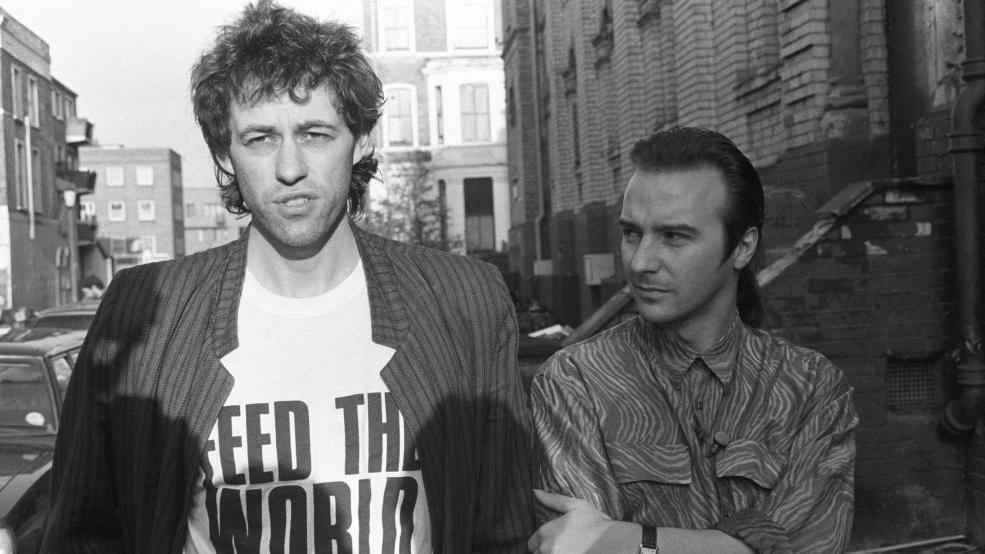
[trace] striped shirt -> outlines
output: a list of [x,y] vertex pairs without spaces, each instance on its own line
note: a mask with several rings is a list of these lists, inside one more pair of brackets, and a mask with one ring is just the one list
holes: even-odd
[[858,422],[853,406],[851,388],[844,383],[840,370],[819,353],[793,345],[741,323],[736,315],[729,331],[706,353],[694,352],[678,338],[639,317],[556,353],[534,379],[531,395],[534,417],[542,448],[539,465],[540,488],[585,499],[614,519],[666,527],[722,530],[761,552],[843,552],[850,530],[853,508],[854,429]]

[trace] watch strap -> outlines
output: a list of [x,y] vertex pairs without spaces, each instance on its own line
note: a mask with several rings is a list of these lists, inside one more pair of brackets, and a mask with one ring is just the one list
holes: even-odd
[[659,550],[657,546],[657,531],[655,526],[649,525],[642,525],[642,537],[639,550],[639,554],[658,554]]

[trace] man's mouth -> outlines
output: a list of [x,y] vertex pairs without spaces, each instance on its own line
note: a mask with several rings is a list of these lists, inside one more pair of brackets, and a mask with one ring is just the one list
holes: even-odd
[[667,293],[671,291],[666,288],[650,285],[634,283],[633,287],[638,291],[642,293],[649,294]]
[[282,202],[285,206],[290,207],[296,207],[301,206],[305,204],[310,201],[310,197],[303,196],[301,197],[292,197]]

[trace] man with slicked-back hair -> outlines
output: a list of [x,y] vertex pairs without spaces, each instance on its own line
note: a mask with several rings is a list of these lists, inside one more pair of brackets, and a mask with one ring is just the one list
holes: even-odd
[[817,352],[798,347],[758,329],[764,313],[752,266],[764,220],[764,189],[752,164],[727,136],[705,129],[682,127],[657,132],[635,144],[631,154],[636,170],[626,188],[621,217],[623,269],[640,316],[556,353],[533,380],[532,405],[541,446],[538,500],[543,504],[542,525],[529,541],[530,550],[539,554],[596,552],[609,554],[734,553],[836,553],[846,548],[852,517],[855,413],[851,393],[839,370]]
[[134,267],[113,277],[81,352],[68,389],[53,462],[51,507],[42,551],[193,554],[271,552],[405,553],[524,552],[533,524],[529,415],[516,366],[517,328],[508,290],[494,267],[471,259],[390,241],[362,231],[354,224],[377,164],[369,136],[381,114],[382,86],[351,29],[261,0],[224,28],[192,69],[192,106],[216,166],[219,193],[230,211],[252,217],[247,232],[236,242],[177,260]]

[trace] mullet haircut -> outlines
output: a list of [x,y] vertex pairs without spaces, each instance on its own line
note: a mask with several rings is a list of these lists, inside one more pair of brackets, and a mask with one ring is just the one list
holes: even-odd
[[[724,259],[729,257],[748,229],[755,228],[759,233],[761,247],[765,208],[763,188],[759,175],[750,161],[728,137],[711,130],[693,127],[675,127],[656,132],[637,142],[631,150],[631,160],[638,169],[650,172],[685,171],[706,168],[718,170],[723,175],[727,191],[727,203],[722,216],[726,239]],[[761,292],[755,278],[755,262],[758,258],[759,246],[754,260],[739,272],[737,305],[741,319],[749,325],[758,326],[762,323],[764,312]]]
[[[229,155],[231,140],[229,125],[230,108],[234,104],[249,106],[286,94],[296,103],[305,103],[313,89],[326,86],[333,95],[336,108],[355,138],[368,136],[380,117],[383,99],[381,82],[359,45],[359,39],[349,26],[331,21],[321,22],[311,17],[277,5],[271,0],[260,0],[246,7],[238,20],[219,29],[213,48],[203,54],[192,70],[191,89],[194,114],[211,153],[222,198],[227,210],[236,214],[250,213],[241,195],[235,176],[223,170],[217,160]],[[376,173],[378,163],[372,152],[354,164],[347,202],[350,216],[362,214],[365,190]]]

